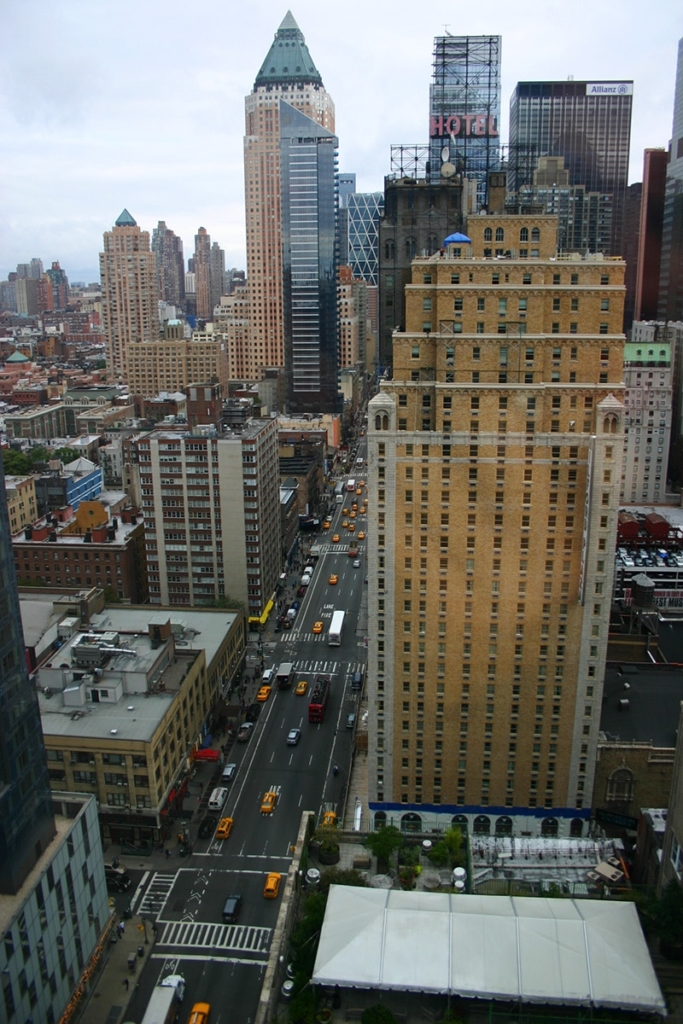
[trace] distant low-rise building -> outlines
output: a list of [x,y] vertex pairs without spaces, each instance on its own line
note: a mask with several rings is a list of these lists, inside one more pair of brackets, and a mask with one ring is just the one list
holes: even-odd
[[33,523],[38,515],[37,510],[35,480],[33,476],[22,477],[16,476],[6,476],[5,480],[10,529],[11,536]]
[[19,583],[32,585],[112,588],[117,597],[138,604],[148,602],[148,592],[143,517],[136,509],[126,509],[117,517],[110,519],[105,506],[97,501],[83,501],[75,513],[70,507],[61,509],[34,523],[12,539],[16,573]]

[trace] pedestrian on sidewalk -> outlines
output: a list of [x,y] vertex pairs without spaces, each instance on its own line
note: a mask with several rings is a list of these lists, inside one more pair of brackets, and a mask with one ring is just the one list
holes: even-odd
[[129,980],[128,978],[124,978],[123,981],[126,991],[130,990],[129,989]]
[[170,859],[170,851],[167,847],[164,852],[165,852],[165,856],[167,860]]

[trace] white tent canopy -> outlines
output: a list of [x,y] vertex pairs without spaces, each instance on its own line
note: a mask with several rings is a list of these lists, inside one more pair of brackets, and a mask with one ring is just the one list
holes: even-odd
[[450,994],[471,998],[514,1000],[525,1002],[619,1008],[626,1010],[667,1013],[633,903],[585,900],[440,894],[381,890],[332,885],[330,890],[312,982],[321,985]]

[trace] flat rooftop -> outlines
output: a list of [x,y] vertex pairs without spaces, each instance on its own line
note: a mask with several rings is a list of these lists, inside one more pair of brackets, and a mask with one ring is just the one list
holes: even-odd
[[118,631],[124,633],[147,633],[151,621],[166,621],[170,619],[179,651],[205,649],[207,669],[211,664],[227,635],[241,615],[240,611],[181,608],[168,609],[146,606],[110,606],[91,617],[91,628],[100,631]]
[[[679,668],[642,665],[624,665],[608,664],[606,668],[600,724],[600,729],[607,741],[619,741],[648,743],[661,748],[675,748],[678,722],[680,717],[680,704],[683,699],[683,673]],[[623,700],[628,700],[628,705],[622,704]]]

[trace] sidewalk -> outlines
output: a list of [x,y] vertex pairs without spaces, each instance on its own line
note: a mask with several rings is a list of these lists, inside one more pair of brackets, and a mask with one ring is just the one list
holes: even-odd
[[[102,1024],[106,1019],[106,1024],[118,1024],[126,1019],[127,1005],[135,992],[139,976],[153,948],[154,936],[150,923],[144,924],[138,916],[125,920],[123,934],[117,935],[117,916],[113,915],[100,971],[92,983],[81,1010],[73,1019],[80,1024]],[[134,962],[134,970],[129,968],[129,956]],[[140,947],[143,951],[143,956],[137,956]],[[145,941],[145,927],[147,937]]]

